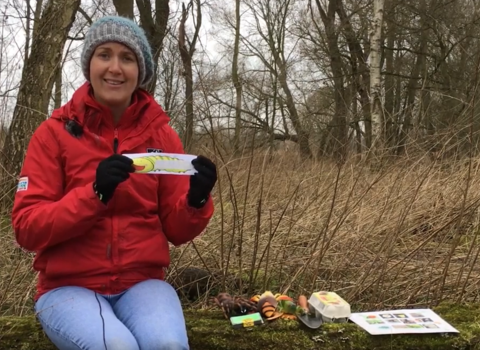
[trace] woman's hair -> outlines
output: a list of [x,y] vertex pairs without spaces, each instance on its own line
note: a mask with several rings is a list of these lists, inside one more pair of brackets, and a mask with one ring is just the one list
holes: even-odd
[[65,122],[65,129],[74,137],[78,138],[83,135],[83,129],[81,125],[75,120],[73,119],[71,119]]

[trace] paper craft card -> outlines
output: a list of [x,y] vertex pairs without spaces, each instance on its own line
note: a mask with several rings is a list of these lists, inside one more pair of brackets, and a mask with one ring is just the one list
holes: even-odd
[[123,154],[132,159],[136,170],[135,173],[148,174],[162,174],[185,175],[192,175],[197,172],[191,163],[191,161],[197,157],[194,155],[166,153],[138,153],[134,154]]
[[373,335],[408,334],[443,333],[460,333],[458,331],[439,316],[432,309],[408,309],[404,310],[399,310],[372,312],[356,313],[351,314],[350,319],[369,333]]

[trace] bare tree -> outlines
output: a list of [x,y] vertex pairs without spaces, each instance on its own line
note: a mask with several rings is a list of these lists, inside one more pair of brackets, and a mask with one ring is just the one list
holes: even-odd
[[373,138],[373,147],[381,146],[385,140],[383,111],[381,99],[382,92],[381,79],[381,54],[382,36],[384,0],[374,0],[374,14],[371,37],[370,66],[370,95],[372,128]]
[[115,8],[118,14],[118,15],[132,19],[133,19],[134,15],[134,0],[112,0]]
[[[185,78],[185,103],[186,113],[184,139],[183,141],[186,152],[189,152],[192,146],[194,121],[193,102],[193,77],[192,60],[199,34],[202,22],[201,4],[200,0],[191,0],[186,8],[182,2],[182,15],[179,27],[178,36],[178,45],[184,69],[183,74]],[[192,40],[190,41],[186,33],[186,22],[188,17],[188,13],[191,8],[192,12],[194,7],[196,8],[196,20],[194,24],[194,32]]]
[[[328,55],[330,63],[333,85],[335,109],[334,115],[328,126],[327,132],[325,134],[324,140],[321,144],[320,151],[323,154],[334,154],[337,159],[342,159],[346,156],[347,136],[347,125],[346,90],[344,84],[345,80],[344,75],[342,59],[341,58],[342,54],[339,47],[339,32],[336,28],[335,23],[336,12],[339,6],[340,0],[330,0],[326,9],[322,5],[319,0],[315,0],[316,10],[320,13],[320,17],[324,25],[327,44]],[[316,12],[310,0],[309,5],[313,30],[311,31],[321,38],[322,29],[316,18]],[[319,38],[315,38],[312,33],[308,35],[314,44],[318,45]]]
[[264,53],[260,50],[261,44],[255,43],[249,38],[242,37],[242,39],[255,56],[258,57],[271,73],[275,75],[283,91],[286,107],[288,111],[291,122],[296,132],[301,155],[309,159],[312,155],[309,144],[309,133],[302,124],[290,85],[288,76],[289,68],[288,56],[285,52],[287,36],[286,31],[288,20],[292,18],[291,14],[293,6],[291,0],[252,0],[247,3],[254,18],[257,32],[266,46],[267,46],[275,64],[274,65],[266,58]]
[[[152,10],[152,5],[150,0],[136,0],[136,4],[140,14],[140,25],[144,30],[152,48],[154,62],[158,62],[161,53],[163,48],[163,42],[167,32],[167,26],[170,12],[169,5],[169,0],[155,0],[155,10]],[[116,10],[119,15],[133,19],[134,15],[134,0],[112,0]],[[156,79],[152,79],[147,89],[149,91],[153,94],[156,87]],[[154,77],[157,76],[158,65],[155,65]]]
[[[169,5],[169,0],[155,0],[155,10],[152,11],[151,0],[136,0],[136,3],[139,10],[141,25],[144,29],[152,47],[153,53],[153,58],[155,63],[158,63],[160,55],[163,49],[163,43],[168,30],[167,26],[170,12]],[[156,86],[156,79],[153,79],[147,88],[152,94],[155,90]],[[157,77],[158,64],[155,64],[154,76]]]
[[234,47],[232,67],[232,79],[236,94],[235,122],[234,141],[234,152],[238,154],[240,147],[241,123],[242,95],[242,81],[239,76],[238,67],[239,55],[240,33],[241,18],[240,13],[240,0],[235,0],[235,32]]
[[20,172],[29,139],[38,126],[45,120],[48,113],[49,103],[58,68],[62,60],[62,54],[69,31],[73,23],[81,0],[66,0],[60,1],[48,0],[42,12],[37,11],[32,36],[31,52],[24,63],[21,82],[11,124],[2,149],[2,157],[4,189],[5,196],[3,202],[5,206],[10,207],[17,176]]
[[183,88],[182,80],[180,74],[182,64],[179,51],[178,52],[177,38],[172,35],[167,37],[164,42],[165,48],[161,53],[159,58],[158,85],[158,93],[160,96],[164,108],[172,119],[179,115],[183,104],[181,100],[181,96]]

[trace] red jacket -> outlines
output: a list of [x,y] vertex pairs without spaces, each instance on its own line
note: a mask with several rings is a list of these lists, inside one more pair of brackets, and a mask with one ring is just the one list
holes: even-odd
[[[95,195],[92,187],[98,163],[115,152],[120,153],[146,153],[150,147],[168,153],[184,153],[180,138],[169,125],[169,118],[152,97],[142,90],[135,94],[133,102],[115,129],[111,112],[96,102],[91,94],[90,84],[86,83],[75,92],[69,103],[53,112],[52,116],[40,125],[30,140],[20,177],[12,214],[13,227],[18,244],[26,250],[35,252],[34,269],[40,272],[35,300],[47,291],[60,286],[73,285],[86,287],[103,294],[113,294],[118,293],[138,282],[151,278],[164,278],[164,270],[170,263],[169,242],[176,246],[192,240],[205,229],[213,213],[213,205],[211,196],[203,208],[197,209],[189,207],[186,202],[186,195],[189,188],[189,176],[165,175],[131,174],[130,178],[118,186],[112,199],[105,206]],[[75,119],[83,129],[83,134],[77,138],[71,135],[65,128],[65,121]]]

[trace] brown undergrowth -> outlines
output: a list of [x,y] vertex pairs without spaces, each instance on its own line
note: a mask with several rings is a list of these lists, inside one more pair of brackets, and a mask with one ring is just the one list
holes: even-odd
[[[296,295],[317,290],[334,290],[352,303],[355,309],[436,304],[443,299],[476,302],[480,271],[477,261],[479,250],[477,242],[480,198],[480,185],[476,180],[480,171],[478,159],[469,161],[399,160],[375,169],[362,161],[350,161],[340,166],[328,161],[302,161],[294,152],[284,151],[271,154],[259,152],[230,159],[203,152],[215,159],[219,169],[220,178],[214,193],[216,212],[204,234],[192,243],[172,249],[172,264],[167,278],[182,292],[186,290],[185,282],[194,282],[200,276],[210,283],[191,283],[189,293],[194,305],[204,305],[210,295],[220,291],[248,295],[270,290]],[[8,218],[2,221],[0,247],[0,309],[2,314],[23,314],[31,311],[31,300],[35,286],[35,277],[30,268],[32,255],[15,248]]]

